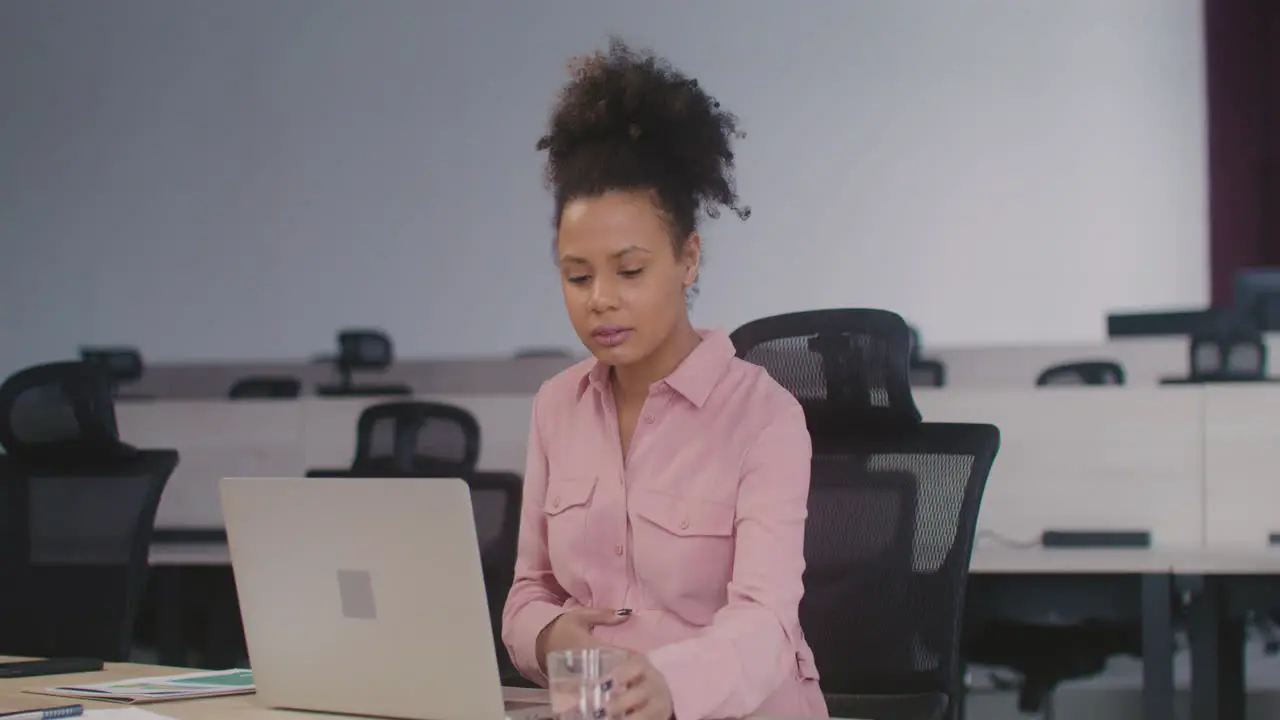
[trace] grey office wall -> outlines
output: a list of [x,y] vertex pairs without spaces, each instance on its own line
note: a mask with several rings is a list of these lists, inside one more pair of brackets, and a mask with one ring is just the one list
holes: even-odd
[[1100,340],[1109,308],[1203,303],[1207,290],[1202,49],[1199,0],[933,1],[922,0],[531,1],[145,0],[69,3],[11,0],[0,5],[0,371],[73,352],[80,343],[136,343],[152,360],[303,357],[330,346],[337,326],[369,323],[393,331],[403,356],[504,354],[521,345],[574,345],[550,262],[550,206],[534,147],[569,56],[601,45],[612,30],[672,57],[742,117],[739,187],[754,216],[709,222],[699,324],[731,326],[763,314],[815,306],[868,305],[896,308],[921,326],[932,345]]

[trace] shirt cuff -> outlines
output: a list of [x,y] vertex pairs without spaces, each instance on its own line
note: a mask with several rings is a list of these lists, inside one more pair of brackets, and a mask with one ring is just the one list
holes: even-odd
[[537,639],[541,632],[552,622],[566,611],[561,605],[543,601],[534,601],[526,605],[514,619],[517,627],[507,648],[513,662],[518,670],[528,679],[546,688],[547,680],[537,655]]
[[705,720],[731,693],[735,669],[707,662],[695,644],[698,639],[665,645],[648,653],[648,660],[663,677],[671,693],[673,706],[673,713],[676,720]]

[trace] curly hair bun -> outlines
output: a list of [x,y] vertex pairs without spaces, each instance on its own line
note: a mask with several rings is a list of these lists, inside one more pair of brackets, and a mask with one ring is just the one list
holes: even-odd
[[611,39],[608,50],[572,59],[570,65],[572,79],[560,92],[551,117],[548,132],[538,140],[537,149],[548,153],[546,179],[556,194],[556,225],[565,203],[579,197],[590,197],[614,190],[648,190],[654,192],[681,235],[695,231],[699,211],[716,218],[724,207],[746,220],[751,209],[739,206],[733,179],[734,156],[730,141],[745,136],[737,130],[737,119],[699,86],[698,80],[687,77],[650,52],[634,50],[617,38]]

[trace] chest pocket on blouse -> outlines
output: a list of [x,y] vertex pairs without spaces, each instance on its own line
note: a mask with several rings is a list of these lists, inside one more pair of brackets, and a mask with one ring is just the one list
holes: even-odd
[[633,517],[633,555],[638,578],[652,590],[657,602],[691,623],[702,625],[709,623],[713,614],[725,604],[733,565],[735,509],[733,505],[649,490],[634,492],[629,502]]
[[553,479],[548,484],[543,506],[546,522],[548,550],[554,575],[562,588],[578,598],[586,597],[587,590],[583,575],[587,544],[586,532],[588,515],[596,485],[596,477],[568,479]]

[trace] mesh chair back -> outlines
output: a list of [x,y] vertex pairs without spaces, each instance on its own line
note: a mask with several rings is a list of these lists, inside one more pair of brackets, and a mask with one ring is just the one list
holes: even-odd
[[0,436],[7,453],[0,457],[0,589],[0,654],[47,656],[87,656],[119,661],[127,659],[136,616],[146,582],[151,531],[163,488],[179,457],[175,451],[137,451],[116,441],[110,379],[101,369],[80,363],[57,363],[20,371],[0,386]]
[[808,311],[765,318],[748,323],[730,334],[739,357],[765,368],[774,379],[794,394],[804,408],[811,433],[818,429],[861,427],[880,431],[914,426],[921,420],[910,391],[909,330],[900,316],[883,310],[849,309]]
[[752,322],[732,334],[739,356],[764,366],[776,380],[797,394],[807,413],[814,452],[806,541],[805,595],[800,607],[801,624],[814,652],[824,692],[839,695],[944,693],[958,698],[962,665],[959,646],[964,593],[982,494],[1000,442],[995,426],[978,424],[923,423],[910,393],[908,331],[900,316],[880,310],[829,310],[788,315]]
[[1192,334],[1190,342],[1190,376],[1193,381],[1232,381],[1265,379],[1267,372],[1267,349],[1261,332],[1251,328],[1233,327],[1204,329]]
[[237,380],[233,383],[228,392],[229,399],[289,399],[298,398],[301,393],[301,381],[295,377],[281,376],[249,376]]
[[468,473],[474,470],[479,457],[480,433],[478,422],[472,414],[463,408],[441,403],[417,401],[378,403],[365,409],[358,420],[356,456],[352,466],[352,473],[370,476],[399,475],[450,476]]
[[1062,385],[1073,386],[1085,385],[1104,386],[1110,385],[1121,386],[1125,384],[1125,375],[1122,365],[1112,361],[1083,361],[1053,365],[1041,372],[1036,381],[1036,386],[1058,386]]
[[992,425],[924,424],[907,433],[845,438],[815,437],[806,547],[805,595],[800,608],[801,621],[815,654],[825,692],[844,694],[901,694],[943,692],[955,697],[962,665],[959,646],[964,594],[981,499],[998,445],[998,433]]

